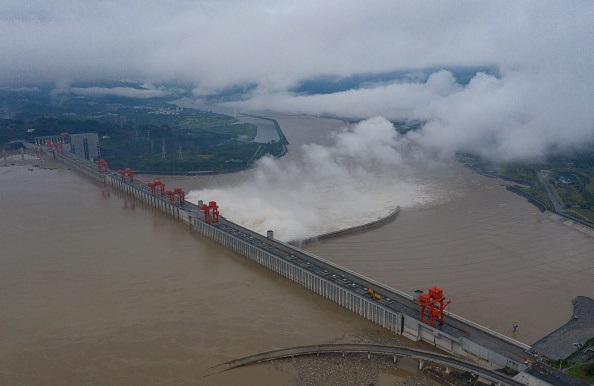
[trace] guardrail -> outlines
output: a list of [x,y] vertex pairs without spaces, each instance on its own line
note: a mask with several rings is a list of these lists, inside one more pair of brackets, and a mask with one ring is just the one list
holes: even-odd
[[519,347],[525,350],[531,349],[531,346],[521,342],[502,334],[481,325],[470,320],[464,318],[458,315],[451,313],[444,309],[444,314],[451,318],[456,320],[467,325],[471,326],[484,332],[497,338]]

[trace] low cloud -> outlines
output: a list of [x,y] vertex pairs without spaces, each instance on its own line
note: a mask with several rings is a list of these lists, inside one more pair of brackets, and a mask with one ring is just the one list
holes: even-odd
[[397,82],[330,94],[305,96],[288,93],[254,95],[247,101],[229,103],[234,107],[248,109],[268,109],[285,112],[321,115],[327,114],[350,119],[364,119],[379,115],[394,121],[418,121],[425,122],[419,131],[408,133],[408,139],[446,158],[454,156],[456,152],[474,153],[496,161],[509,161],[541,158],[553,151],[582,150],[594,142],[594,110],[587,105],[594,102],[590,88],[564,73],[549,74],[547,78],[519,73],[504,74],[500,77],[478,72],[467,85],[460,85],[449,70],[432,73],[425,83]]
[[139,98],[143,99],[148,98],[163,97],[171,95],[169,91],[154,89],[140,89],[128,87],[115,87],[111,88],[95,87],[86,87],[84,88],[72,87],[68,90],[76,95],[93,96],[115,96],[131,98]]
[[[509,160],[538,157],[552,150],[580,148],[593,139],[594,106],[594,35],[591,31],[594,9],[592,1],[552,2],[479,2],[467,0],[451,3],[435,0],[412,2],[379,0],[371,3],[348,0],[313,1],[248,0],[140,2],[130,1],[121,2],[4,0],[0,17],[0,44],[3,62],[0,71],[0,85],[17,86],[54,82],[59,90],[64,79],[72,83],[128,79],[140,82],[188,84],[197,99],[214,100],[208,96],[239,88],[247,90],[242,108],[332,115],[360,119],[383,116],[389,119],[420,120],[427,123],[416,135],[418,142],[446,156],[454,152],[473,150],[492,159]],[[436,72],[425,82],[397,82],[373,85],[329,95],[302,96],[290,93],[301,82],[321,76],[339,77],[395,71],[478,66],[498,68],[499,77],[478,73],[469,84],[460,84],[448,71]],[[155,91],[113,90],[78,90],[77,92],[114,93],[137,96],[159,94]]]

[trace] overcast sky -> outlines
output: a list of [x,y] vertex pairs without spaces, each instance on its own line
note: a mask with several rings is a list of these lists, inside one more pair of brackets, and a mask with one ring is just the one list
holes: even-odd
[[[417,141],[447,153],[479,145],[487,156],[512,158],[543,153],[554,144],[569,148],[594,139],[594,1],[426,1],[422,2],[325,0],[321,1],[244,0],[96,1],[51,1],[3,0],[0,6],[0,86],[50,82],[63,86],[74,82],[113,79],[154,83],[174,81],[191,83],[196,98],[234,85],[257,84],[256,90],[238,107],[321,114],[325,113],[362,118],[381,116],[391,119],[418,119],[428,122]],[[460,85],[449,72],[436,72],[424,83],[393,82],[329,95],[300,96],[287,91],[299,81],[324,74],[346,76],[356,73],[447,66],[477,66],[497,66],[500,77],[479,74],[467,85]]]

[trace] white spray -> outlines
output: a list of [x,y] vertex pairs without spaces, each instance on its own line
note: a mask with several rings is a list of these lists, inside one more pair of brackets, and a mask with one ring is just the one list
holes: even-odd
[[277,238],[288,241],[301,239],[370,222],[387,215],[398,206],[404,207],[422,204],[434,198],[435,194],[429,195],[430,183],[412,177],[410,160],[413,156],[405,139],[398,134],[391,123],[382,117],[376,117],[362,122],[349,129],[333,134],[334,145],[328,147],[317,145],[305,145],[296,150],[301,153],[298,161],[289,162],[265,157],[260,161],[253,179],[238,186],[222,189],[209,189],[188,192],[187,198],[194,202],[205,197],[224,204],[224,214],[227,218],[262,234],[273,229]]

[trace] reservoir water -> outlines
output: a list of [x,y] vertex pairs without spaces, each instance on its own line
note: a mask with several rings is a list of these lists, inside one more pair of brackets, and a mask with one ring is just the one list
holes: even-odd
[[[3,202],[0,230],[0,384],[68,384],[85,383],[120,384],[162,383],[223,384],[289,384],[313,372],[296,364],[265,364],[218,374],[212,367],[236,358],[278,348],[317,343],[373,341],[414,345],[410,341],[390,334],[346,310],[194,233],[185,225],[66,168],[33,159],[21,161],[18,155],[14,166],[0,167],[0,194]],[[541,214],[523,199],[504,190],[500,181],[479,176],[453,165],[447,173],[441,169],[408,183],[424,187],[418,192],[432,197],[409,199],[404,188],[395,196],[385,192],[387,200],[400,197],[405,201],[397,220],[379,229],[307,246],[309,251],[408,293],[438,284],[452,301],[451,311],[530,344],[571,318],[571,299],[578,295],[594,297],[594,238]],[[299,162],[301,145],[313,142],[327,146],[333,143],[327,134],[345,125],[339,121],[298,116],[276,117],[291,145],[289,154],[277,163]],[[232,175],[160,178],[167,184],[214,195],[258,179],[257,169]],[[366,381],[388,384],[411,377],[422,382],[414,367],[405,365],[399,371],[379,371]],[[344,210],[350,221],[365,220],[348,199]],[[373,197],[383,197],[381,179],[376,186],[365,187]],[[222,215],[237,216],[234,211],[225,212],[229,203],[218,199]],[[356,380],[357,363],[342,372]],[[340,364],[322,360],[322,373]],[[233,205],[248,201],[249,196],[235,197]],[[515,334],[510,330],[514,320],[520,326]],[[370,370],[368,365],[362,365],[358,375]],[[326,194],[340,198],[330,187]],[[29,166],[39,162],[46,170]],[[147,182],[154,176],[141,176]]]
[[[440,286],[451,300],[450,311],[528,344],[533,343],[569,320],[572,315],[572,299],[579,295],[594,297],[594,237],[541,213],[525,199],[506,190],[504,181],[477,175],[454,162],[445,166],[423,165],[412,172],[397,166],[365,181],[365,193],[359,202],[349,201],[346,185],[300,190],[299,186],[307,183],[308,175],[296,183],[295,178],[280,180],[290,188],[280,194],[286,199],[292,190],[311,195],[299,209],[287,212],[287,217],[298,216],[310,202],[315,210],[326,214],[316,218],[320,227],[317,234],[376,219],[380,213],[388,214],[395,204],[402,207],[396,221],[375,230],[306,246],[308,251],[400,290],[412,294],[416,289],[425,290],[434,285]],[[177,177],[165,178],[166,183],[198,189],[200,194],[216,198],[223,207],[222,213],[234,221],[256,228],[275,212],[258,208],[253,211],[265,213],[254,220],[245,217],[250,210],[250,195],[266,195],[243,187],[258,179],[258,169],[237,175],[191,178]],[[278,163],[292,164],[302,162],[303,152],[297,149],[312,142],[329,147],[334,145],[332,133],[347,125],[336,120],[299,116],[275,116],[291,144],[289,154]],[[406,176],[393,179],[389,172],[393,170]],[[294,177],[300,175],[287,166],[284,171]],[[285,225],[271,222],[275,233]],[[303,236],[298,228],[293,234],[289,228],[288,235]],[[234,209],[236,203],[244,204],[244,211]],[[512,325],[515,321],[519,326],[514,334]],[[340,210],[333,210],[336,203],[340,204]],[[348,183],[356,183],[361,180],[350,179]],[[242,187],[229,195],[237,185]],[[316,204],[320,202],[326,205],[320,208]]]
[[240,123],[251,123],[257,126],[257,134],[255,138],[254,137],[254,142],[259,143],[267,143],[273,141],[278,142],[280,138],[277,132],[276,127],[272,121],[255,117],[243,115],[239,115],[238,118]]
[[[318,343],[380,342],[412,345],[406,339],[392,335],[369,322],[209,240],[195,234],[186,225],[60,165],[29,158],[20,162],[20,155],[8,159],[8,166],[0,166],[0,194],[2,201],[0,234],[0,385],[113,384],[198,384],[202,385],[325,384],[343,378],[342,384],[374,383],[387,385],[400,380],[423,380],[414,362],[404,361],[397,368],[365,359],[320,358],[262,364],[220,373],[217,366],[233,359],[275,349]],[[39,164],[50,169],[36,168],[32,164]],[[427,349],[426,345],[412,344]]]

